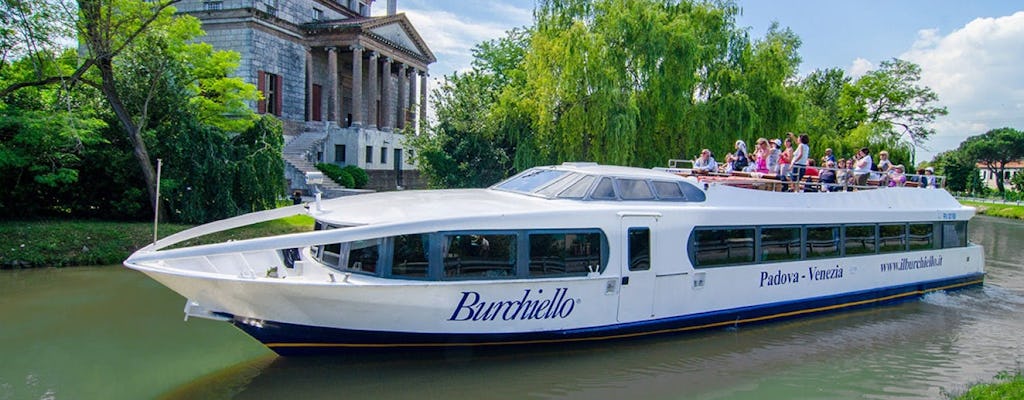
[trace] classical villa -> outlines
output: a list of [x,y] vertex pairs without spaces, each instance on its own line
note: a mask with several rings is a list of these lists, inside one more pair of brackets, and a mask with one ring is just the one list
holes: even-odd
[[[396,13],[395,0],[387,1],[387,16],[371,17],[371,0],[185,0],[177,5],[179,11],[197,17],[207,34],[203,40],[216,48],[234,50],[242,55],[237,74],[259,87],[265,99],[252,105],[259,113],[273,114],[283,121],[286,138],[284,153],[286,168],[285,175],[292,189],[306,189],[304,172],[315,171],[314,164],[320,162],[359,166],[370,172],[370,188],[388,190],[421,186],[418,172],[410,160],[412,155],[405,145],[405,134],[417,132],[418,121],[425,121],[428,68],[436,59],[404,14]],[[341,187],[326,181],[324,187],[329,193]]]

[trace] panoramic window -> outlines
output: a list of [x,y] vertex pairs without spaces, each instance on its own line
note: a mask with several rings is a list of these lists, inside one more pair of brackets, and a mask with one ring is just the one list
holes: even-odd
[[651,247],[650,242],[650,229],[645,227],[643,228],[629,228],[628,233],[628,267],[630,271],[649,270],[651,261],[650,256],[650,251]]
[[591,185],[592,185],[596,178],[588,175],[582,178],[560,193],[559,193],[557,197],[571,199],[580,199],[585,197]]
[[909,227],[909,246],[910,250],[927,250],[935,248],[934,231],[934,224],[930,223],[924,224],[911,224]]
[[695,267],[701,267],[745,263],[752,263],[754,259],[754,248],[755,228],[732,228],[730,229],[698,229],[694,231],[693,247]]
[[876,253],[876,244],[875,225],[858,225],[854,226],[845,226],[845,255],[870,254]]
[[657,181],[653,181],[652,183],[659,199],[666,200],[684,200],[685,198],[679,185],[675,182]]
[[883,224],[879,226],[880,239],[879,247],[881,253],[898,252],[906,251],[906,226],[903,224]]
[[838,257],[840,254],[840,240],[839,227],[835,226],[823,226],[819,227],[808,227],[806,231],[806,258]]
[[597,200],[617,200],[614,189],[612,180],[606,177],[601,179],[595,188],[591,196],[592,199]]
[[429,235],[425,234],[416,234],[412,235],[403,235],[394,237],[393,241],[394,246],[391,275],[406,278],[424,278],[428,277],[429,263],[428,251],[429,247]]
[[787,227],[783,228],[761,228],[761,261],[774,261],[797,260],[801,259],[801,239],[800,234],[802,230],[798,227]]
[[590,272],[602,272],[604,264],[602,257],[602,242],[600,233],[571,233],[529,234],[530,257],[529,262],[529,276],[534,277],[545,277],[567,275],[585,275]]
[[524,172],[496,185],[495,188],[510,191],[527,193],[531,193],[537,189],[568,173],[567,171],[554,170],[548,169],[531,169]]
[[444,259],[443,276],[447,279],[485,278],[515,277],[516,273],[516,234],[457,234],[444,236],[443,249]]
[[574,173],[567,173],[561,177],[535,191],[538,194],[545,197],[552,197],[575,182],[579,175]]
[[621,197],[625,200],[654,200],[654,195],[646,181],[637,179],[617,179],[618,184]]

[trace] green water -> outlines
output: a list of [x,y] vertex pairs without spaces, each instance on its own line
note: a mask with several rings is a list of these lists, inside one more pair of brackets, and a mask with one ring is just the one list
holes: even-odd
[[985,245],[988,277],[984,288],[928,295],[925,299],[891,306],[703,333],[593,345],[483,353],[462,350],[433,354],[279,358],[227,323],[198,319],[182,322],[184,299],[139,273],[116,266],[0,272],[0,399],[337,399],[614,399],[935,399],[1002,371],[1018,368],[1024,359],[1024,223],[978,216],[971,223],[971,241]]

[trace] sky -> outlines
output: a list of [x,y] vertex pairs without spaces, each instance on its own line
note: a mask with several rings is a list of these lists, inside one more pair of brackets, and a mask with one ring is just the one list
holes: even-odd
[[[736,0],[742,11],[736,25],[749,29],[752,38],[762,38],[773,21],[791,29],[802,39],[800,75],[804,75],[817,69],[841,68],[854,78],[876,68],[883,61],[899,57],[921,66],[921,83],[938,93],[939,104],[948,107],[949,114],[938,119],[934,125],[936,134],[916,150],[918,161],[930,160],[939,152],[955,148],[966,138],[1000,127],[1024,128],[1024,2],[1005,0]],[[532,25],[534,0],[396,0],[398,12],[404,12],[439,61],[430,66],[431,88],[436,87],[436,80],[454,72],[469,69],[472,58],[471,50],[477,43],[502,37],[508,29]],[[386,12],[385,1],[376,1],[373,14]]]

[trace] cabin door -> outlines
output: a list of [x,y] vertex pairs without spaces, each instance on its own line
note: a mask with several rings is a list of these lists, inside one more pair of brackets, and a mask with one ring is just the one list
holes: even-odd
[[623,322],[635,321],[650,318],[653,313],[653,303],[655,287],[655,252],[653,246],[658,221],[656,216],[623,216],[621,222],[621,239],[623,244],[618,261],[621,273],[619,297],[618,321]]

